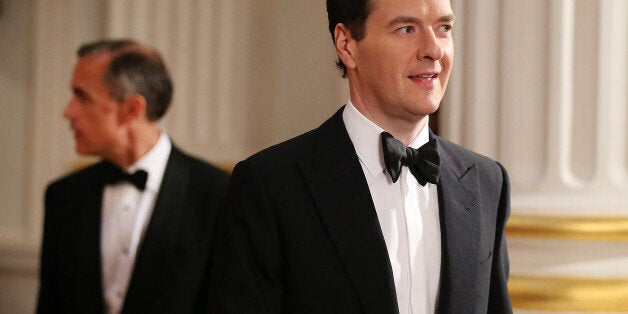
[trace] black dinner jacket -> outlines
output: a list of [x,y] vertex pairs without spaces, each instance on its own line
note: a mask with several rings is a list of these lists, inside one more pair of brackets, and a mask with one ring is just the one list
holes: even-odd
[[[217,249],[210,293],[210,313],[370,313],[377,314],[398,313],[394,281],[385,243],[364,173],[343,122],[342,108],[319,128],[265,150],[239,163],[232,174],[220,239]],[[509,214],[509,191],[507,173],[498,163],[431,134],[438,140],[442,167],[438,190],[442,239],[442,257],[441,278],[437,313],[512,313],[507,289],[508,258],[503,229]]]
[[[206,311],[207,292],[209,281],[209,260],[213,246],[213,236],[216,210],[226,193],[228,174],[202,161],[186,155],[173,146],[170,154],[154,209],[143,239],[139,246],[127,293],[122,310],[123,313],[193,313]],[[45,216],[40,275],[40,290],[38,304],[38,313],[102,313],[104,309],[101,260],[101,206],[105,175],[112,165],[107,162],[100,162],[92,166],[65,177],[51,184],[47,189],[45,199]]]

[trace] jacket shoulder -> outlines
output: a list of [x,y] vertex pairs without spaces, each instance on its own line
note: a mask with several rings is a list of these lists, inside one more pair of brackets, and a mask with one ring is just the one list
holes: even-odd
[[178,147],[173,146],[169,162],[168,168],[182,169],[179,167],[184,167],[189,169],[189,173],[192,180],[192,185],[213,190],[226,191],[229,179],[229,174],[223,169],[198,157],[194,156],[182,151]]
[[244,162],[249,164],[256,168],[275,167],[280,167],[296,163],[298,162],[311,153],[313,148],[317,142],[318,129],[312,130],[282,142],[269,147],[258,152],[245,159]]
[[223,179],[228,176],[227,172],[214,164],[204,160],[198,157],[183,151],[178,148],[173,146],[172,153],[172,158],[177,158],[189,165],[193,169],[207,173],[210,173],[218,177],[222,177]]
[[104,171],[105,163],[102,161],[96,163],[85,168],[79,169],[72,172],[66,175],[51,182],[48,186],[47,190],[52,190],[54,191],[68,189],[75,189],[78,187],[85,186],[86,183],[93,183],[95,179],[98,175]]
[[327,149],[330,142],[337,142],[338,139],[345,139],[350,142],[348,135],[345,128],[342,116],[344,105],[338,111],[316,128],[280,143],[269,147],[251,156],[242,162],[263,169],[269,167],[281,171],[278,167],[292,166],[310,156],[316,151],[322,149]]

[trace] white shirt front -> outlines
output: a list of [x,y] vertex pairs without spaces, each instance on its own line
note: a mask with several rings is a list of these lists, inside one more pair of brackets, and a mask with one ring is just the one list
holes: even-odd
[[172,146],[170,138],[162,131],[156,144],[132,166],[125,170],[130,173],[142,169],[148,172],[145,191],[140,191],[127,181],[105,186],[103,193],[101,233],[101,253],[103,272],[103,287],[105,303],[108,313],[119,313],[123,304],[133,268],[138,247],[143,237],[152,213]]
[[[408,167],[403,167],[398,181],[394,183],[386,172],[380,135],[384,130],[359,112],[349,100],[343,112],[343,119],[350,138],[356,150],[370,190],[386,245],[393,273],[400,314],[435,313],[440,278],[441,260],[441,240],[437,186],[431,183],[421,186],[410,172]],[[409,146],[416,149],[429,141],[428,127],[424,127]]]

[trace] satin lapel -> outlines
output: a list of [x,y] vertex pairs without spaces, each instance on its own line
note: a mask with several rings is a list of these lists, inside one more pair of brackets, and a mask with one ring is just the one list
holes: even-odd
[[76,268],[75,273],[78,274],[75,288],[76,294],[76,299],[87,308],[94,306],[101,309],[103,296],[102,283],[101,240],[102,197],[104,185],[104,175],[110,169],[108,163],[100,163],[95,166],[94,173],[94,177],[88,182],[84,182],[84,186],[80,187],[83,192],[80,207],[80,221],[78,222],[77,245],[76,251],[78,256],[76,263]]
[[398,313],[393,276],[384,240],[369,189],[357,156],[343,123],[342,109],[318,129],[320,140],[310,161],[301,163],[300,168],[315,204],[334,244],[363,307],[365,313]]
[[481,214],[478,206],[480,194],[478,170],[477,165],[467,163],[456,156],[457,154],[444,145],[439,145],[441,157],[441,177],[438,185],[442,240],[442,257],[441,284],[439,300],[439,310],[449,309],[456,304],[462,309],[465,301],[454,299],[461,296],[465,297],[470,292],[474,290],[474,278],[477,271],[480,237],[480,224]]
[[183,203],[187,198],[187,190],[189,183],[190,171],[181,160],[182,154],[173,146],[156,201],[154,209],[144,236],[140,243],[125,302],[125,308],[130,303],[135,305],[142,300],[137,296],[146,294],[156,289],[147,283],[159,282],[158,278],[154,278],[155,274],[163,273],[162,269],[168,269],[175,254],[177,236],[181,226],[181,208],[186,207]]

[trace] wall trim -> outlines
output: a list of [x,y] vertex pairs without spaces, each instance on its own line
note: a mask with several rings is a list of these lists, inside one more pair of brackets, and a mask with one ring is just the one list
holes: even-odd
[[554,238],[599,241],[615,241],[628,242],[628,217],[575,216],[570,217],[564,216],[522,215],[512,215],[509,220],[506,229],[507,236],[514,237]]
[[511,276],[508,286],[513,307],[517,309],[534,310],[569,311],[628,311],[628,279],[596,279],[548,277],[516,276]]

